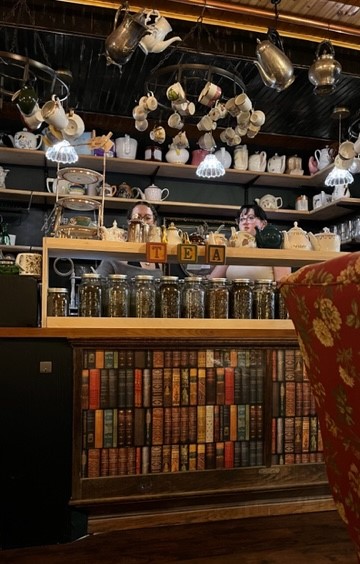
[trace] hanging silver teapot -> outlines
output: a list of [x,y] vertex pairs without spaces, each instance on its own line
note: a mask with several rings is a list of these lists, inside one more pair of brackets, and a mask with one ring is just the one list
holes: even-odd
[[309,81],[315,86],[314,92],[319,95],[326,95],[332,92],[335,88],[336,84],[339,80],[342,68],[339,62],[334,59],[335,51],[330,41],[324,40],[319,45],[316,51],[316,60],[309,69],[308,74]]
[[278,91],[282,91],[291,85],[295,78],[293,66],[289,58],[285,55],[280,37],[275,29],[269,29],[267,35],[268,39],[263,41],[257,40],[258,44],[256,50],[257,61],[254,62],[258,70],[265,85]]
[[[120,67],[128,62],[133,54],[141,39],[151,31],[145,26],[146,15],[143,11],[138,13],[133,16],[128,11],[128,2],[120,5],[115,15],[113,31],[105,40],[105,53],[108,65],[113,64],[120,66]],[[119,26],[117,27],[119,15],[124,11],[123,18]]]

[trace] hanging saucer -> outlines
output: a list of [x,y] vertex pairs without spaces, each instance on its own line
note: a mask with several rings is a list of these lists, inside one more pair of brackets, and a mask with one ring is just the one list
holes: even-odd
[[79,184],[83,185],[92,184],[103,180],[103,175],[95,171],[89,169],[75,168],[63,168],[58,171],[57,176],[58,178],[63,179],[73,184]]

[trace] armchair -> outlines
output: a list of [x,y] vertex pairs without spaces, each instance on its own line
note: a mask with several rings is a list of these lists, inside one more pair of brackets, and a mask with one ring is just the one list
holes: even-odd
[[358,559],[360,563],[360,252],[356,252],[314,265],[305,266],[282,281],[281,286],[281,293],[293,321],[316,403],[324,447],[324,456],[330,487],[338,512],[347,526],[350,535],[356,547]]

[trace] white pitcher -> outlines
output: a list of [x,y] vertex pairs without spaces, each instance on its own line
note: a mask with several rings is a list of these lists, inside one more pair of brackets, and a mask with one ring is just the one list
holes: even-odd
[[131,159],[135,159],[136,157],[137,147],[138,143],[136,139],[132,138],[127,134],[124,135],[126,136],[115,139],[116,152],[116,156],[120,158]]
[[263,152],[252,154],[249,158],[249,162],[248,166],[249,170],[259,172],[264,172],[266,168],[266,162],[267,155],[265,151],[261,151]]
[[234,149],[234,168],[240,170],[247,170],[248,166],[248,152],[247,145],[240,145]]

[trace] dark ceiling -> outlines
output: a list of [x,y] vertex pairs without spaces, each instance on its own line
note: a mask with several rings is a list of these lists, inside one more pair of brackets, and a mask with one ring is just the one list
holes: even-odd
[[[180,35],[184,41],[172,45],[162,53],[145,55],[139,47],[121,72],[115,65],[107,65],[104,53],[104,40],[112,30],[114,10],[77,6],[53,0],[41,3],[37,0],[17,2],[21,8],[14,11],[14,0],[4,0],[0,9],[0,50],[29,57],[53,68],[71,71],[70,95],[64,103],[67,108],[75,108],[82,116],[88,129],[95,128],[101,132],[128,133],[145,136],[148,132],[140,134],[135,130],[132,110],[137,101],[148,89],[153,90],[161,103],[159,109],[151,114],[151,120],[165,124],[170,113],[165,94],[166,86],[180,78],[191,100],[196,101],[197,95],[209,77],[221,87],[225,99],[242,90],[232,79],[214,71],[213,67],[224,70],[242,81],[254,107],[265,112],[266,119],[257,140],[275,146],[287,145],[294,148],[316,146],[338,140],[338,123],[330,117],[335,107],[346,106],[350,111],[350,116],[343,124],[343,137],[347,136],[348,126],[356,121],[360,106],[360,63],[354,50],[336,47],[335,58],[342,64],[343,72],[334,92],[326,96],[316,96],[308,79],[308,70],[315,58],[317,43],[287,38],[283,40],[286,53],[294,64],[296,80],[288,89],[278,92],[264,85],[254,62],[257,38],[266,39],[262,34],[177,20],[171,21],[173,31],[169,36]],[[22,124],[17,108],[8,95],[4,95],[0,114],[2,130],[18,130]],[[5,74],[5,86],[11,85],[10,90],[17,90],[18,81],[8,78],[6,66],[0,64],[0,74]],[[199,133],[194,125],[199,119],[187,118],[185,126],[192,137]],[[39,87],[43,103],[50,95],[50,85],[46,83],[45,88]],[[207,70],[186,70],[189,64],[203,64]],[[157,72],[174,65],[176,70],[158,76]],[[197,115],[205,113],[203,107],[197,103]],[[233,123],[224,121],[218,126],[225,127]],[[356,134],[360,131],[355,124],[353,129]],[[169,136],[174,135],[174,131],[168,130]]]

